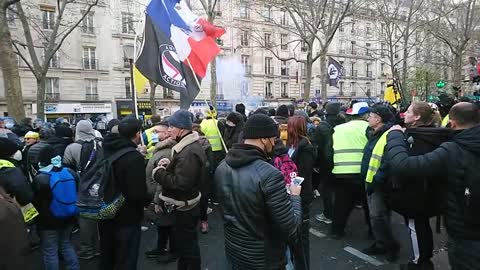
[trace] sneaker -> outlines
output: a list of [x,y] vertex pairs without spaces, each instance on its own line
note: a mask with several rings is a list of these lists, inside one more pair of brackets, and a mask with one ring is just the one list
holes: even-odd
[[387,253],[387,250],[382,248],[380,248],[374,244],[371,245],[371,246],[363,250],[362,249],[362,253],[366,254],[367,255],[383,255]]
[[213,212],[213,209],[209,207],[207,209],[207,215]]
[[157,258],[159,256],[167,254],[165,250],[158,249],[154,249],[146,252],[145,251],[145,256],[148,258]]
[[150,228],[146,226],[141,226],[141,231],[144,232],[148,230]]
[[204,234],[208,233],[209,229],[209,226],[207,221],[201,221],[200,224],[201,233]]
[[219,202],[213,202],[211,203],[215,206],[219,206]]
[[320,194],[318,190],[316,188],[313,192],[314,194],[314,198],[319,197],[320,197]]
[[322,213],[321,214],[315,215],[315,219],[320,222],[322,222],[326,224],[332,224],[332,220],[328,218]]
[[95,253],[93,252],[79,252],[78,254],[78,258],[84,260],[90,260],[94,258],[95,257]]

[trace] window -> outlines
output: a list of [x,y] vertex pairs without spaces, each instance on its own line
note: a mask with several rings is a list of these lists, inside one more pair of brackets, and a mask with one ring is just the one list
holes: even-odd
[[352,62],[351,65],[351,76],[353,77],[357,77],[357,70],[355,70],[355,63]]
[[59,90],[59,78],[46,78],[45,81],[45,97],[46,101],[58,101],[60,97]]
[[355,32],[355,21],[352,21],[351,24],[351,33],[354,34]]
[[286,34],[281,34],[281,49],[284,50],[288,50],[288,35]]
[[54,28],[55,24],[55,8],[53,7],[41,7],[42,15],[42,25],[43,29],[47,30],[51,30]]
[[265,85],[265,97],[268,98],[273,98],[272,87],[272,82],[266,82]]
[[[48,64],[48,67],[51,68],[59,68],[59,62],[58,51],[54,53],[51,59]],[[46,56],[46,52],[44,51],[43,57],[45,58]]]
[[381,82],[380,85],[380,91],[381,95],[383,95],[385,91],[386,87],[385,89],[385,82]]
[[217,0],[215,6],[215,16],[217,17],[221,17],[222,15],[222,10],[221,6],[220,2],[221,4],[220,0]]
[[89,101],[98,101],[98,90],[97,86],[98,84],[98,80],[96,79],[85,79],[85,88],[86,100]]
[[352,55],[356,55],[355,44],[357,43],[355,41],[351,41],[351,53]]
[[273,21],[272,18],[272,7],[267,5],[265,5],[263,11],[263,15],[264,19],[266,22],[270,22]]
[[16,17],[16,10],[15,10],[12,5],[11,7],[8,7],[6,11],[6,16],[7,22],[9,27],[15,27],[16,25],[15,19]]
[[89,12],[84,18],[82,22],[82,28],[81,28],[83,33],[93,34],[94,32],[94,14],[93,12]]
[[98,65],[96,57],[96,49],[93,47],[84,47],[83,63],[83,67],[84,69],[95,70],[98,68]]
[[129,13],[122,13],[122,33],[129,34],[134,34],[133,21],[133,14]]
[[301,64],[300,62],[301,68],[301,74],[304,78],[306,75],[306,64],[302,62]]
[[249,17],[249,11],[247,3],[245,1],[241,1],[240,4],[240,16],[241,18],[245,18],[248,19]]
[[344,23],[340,24],[339,28],[339,32],[342,32],[343,34],[344,30],[344,25],[343,24]]
[[241,56],[241,60],[244,70],[245,74],[249,75],[252,72],[251,67],[249,64],[249,58],[251,58],[247,55],[243,55]]
[[399,46],[397,45],[395,45],[395,59],[398,59],[399,57]]
[[286,82],[282,82],[281,85],[281,97],[284,98],[288,98],[288,83]]
[[369,63],[367,63],[366,66],[366,77],[371,78],[372,78],[371,64]]
[[371,44],[370,43],[366,43],[366,54],[367,56],[371,56]]
[[288,25],[288,19],[287,15],[288,16],[286,11],[284,10],[286,9],[282,9],[281,12],[281,16],[280,21],[281,25]]
[[339,95],[342,96],[344,95],[344,82],[339,82]]
[[341,54],[345,54],[345,42],[344,40],[340,40],[339,47],[339,53]]
[[367,97],[370,97],[371,95],[371,84],[372,83],[368,82],[366,84],[366,93]]
[[384,68],[385,64],[383,63],[381,63],[380,66],[380,71],[382,76],[385,76]]
[[385,24],[383,23],[381,23],[380,35],[384,35],[385,29]]
[[302,83],[300,87],[300,96],[303,97],[305,92],[305,83]]
[[371,35],[371,27],[370,23],[367,23],[366,26],[366,33],[367,35]]
[[266,47],[270,47],[272,46],[271,41],[271,34],[269,33],[265,33],[264,36],[265,45]]
[[380,56],[381,58],[385,58],[385,51],[386,47],[385,49],[385,43],[381,43],[381,52]]
[[272,59],[271,57],[265,57],[265,74],[269,75],[273,75],[274,71],[273,72]]
[[248,46],[249,44],[249,35],[248,31],[241,31],[241,46]]
[[131,98],[132,96],[131,86],[131,82],[130,77],[125,77],[125,97],[127,98]]
[[246,97],[249,96],[249,82],[247,81],[242,81],[241,86],[241,95],[242,97]]
[[287,62],[285,61],[281,61],[281,75],[283,76],[287,76],[289,75],[289,71],[287,67]]
[[351,96],[356,96],[356,87],[355,82],[351,82]]

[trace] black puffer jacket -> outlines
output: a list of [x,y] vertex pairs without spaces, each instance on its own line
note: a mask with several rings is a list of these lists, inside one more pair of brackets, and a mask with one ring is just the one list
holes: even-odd
[[280,172],[267,162],[267,157],[264,152],[255,146],[243,144],[235,144],[224,160],[218,167],[215,174],[215,181],[224,220],[225,245],[226,255],[233,265],[233,269],[278,269],[286,264],[285,251],[287,241],[293,241],[297,239],[301,222],[301,200],[299,196],[289,196],[286,191],[283,177]]
[[[114,218],[115,222],[122,224],[139,224],[143,217],[143,208],[150,203],[152,198],[148,196],[146,182],[144,161],[144,157],[137,151],[128,152],[113,163],[113,168],[115,185],[123,195],[125,198],[125,203]],[[131,148],[136,149],[137,146],[130,140],[117,134],[111,134],[106,136],[103,142],[103,147],[105,158],[109,157],[119,150],[126,148]]]
[[298,176],[305,178],[303,180],[301,193],[302,205],[306,205],[312,202],[313,200],[312,176],[314,164],[317,155],[315,147],[305,138],[302,138],[299,143],[291,158],[297,166],[298,172]]
[[[6,193],[15,198],[17,202],[21,205],[25,205],[29,203],[33,200],[33,193],[32,188],[29,181],[19,167],[0,167],[0,185],[6,192]],[[11,164],[15,165],[15,161],[11,160],[5,160],[7,164]]]
[[472,174],[479,174],[478,169],[474,166],[480,164],[480,126],[476,126],[459,132],[454,135],[452,141],[441,144],[440,147],[431,152],[424,155],[414,156],[409,157],[408,153],[407,144],[404,139],[404,135],[398,131],[393,131],[389,133],[388,138],[387,153],[391,168],[392,173],[413,177],[420,177],[435,176],[439,171],[447,176],[447,192],[446,225],[449,236],[455,238],[473,240],[480,240],[480,227],[467,223],[465,217],[465,197],[466,179]]

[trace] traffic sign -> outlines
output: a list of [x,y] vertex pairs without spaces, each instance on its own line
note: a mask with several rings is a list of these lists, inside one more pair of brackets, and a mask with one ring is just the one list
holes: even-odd
[[444,88],[446,84],[443,80],[439,80],[436,84],[436,87],[442,89],[440,88]]

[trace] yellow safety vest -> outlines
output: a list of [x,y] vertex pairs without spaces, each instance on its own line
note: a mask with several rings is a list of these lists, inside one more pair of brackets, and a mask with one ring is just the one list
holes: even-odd
[[361,120],[354,120],[344,124],[334,127],[333,141],[334,159],[334,167],[332,173],[335,174],[359,174],[361,170],[361,163],[363,156],[363,151],[368,141],[366,135],[366,131],[368,127],[368,122]]
[[375,145],[369,162],[369,165],[365,181],[368,183],[372,183],[374,178],[380,167],[385,148],[385,147],[387,143],[387,136],[389,132],[390,131],[386,131],[379,139]]
[[11,168],[15,167],[13,163],[7,160],[0,159],[0,169],[3,168]]
[[145,134],[147,138],[147,142],[144,143],[146,143],[147,151],[145,158],[146,159],[148,160],[152,158],[155,147],[153,144],[152,139],[152,134],[154,129],[153,127],[146,130],[145,129]]
[[449,114],[447,114],[443,119],[441,125],[442,127],[446,127],[449,123]]
[[200,124],[202,132],[203,132],[211,145],[213,153],[214,152],[220,151],[223,149],[219,132],[217,126],[218,121],[214,119],[205,119]]

